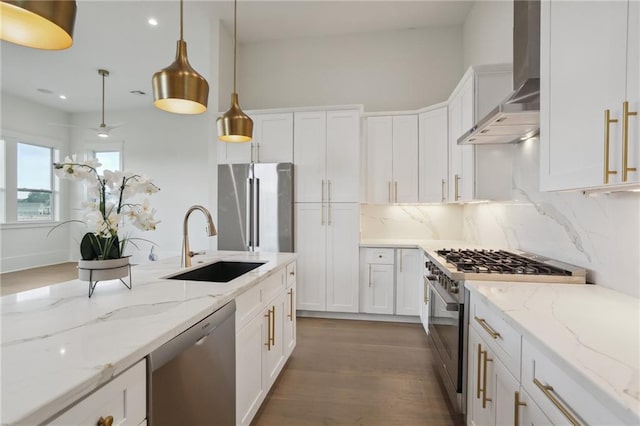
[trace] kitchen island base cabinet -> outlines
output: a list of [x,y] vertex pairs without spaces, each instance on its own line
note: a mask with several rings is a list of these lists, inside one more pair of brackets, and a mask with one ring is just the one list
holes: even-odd
[[101,417],[105,419],[109,416],[113,417],[113,425],[136,426],[146,423],[147,396],[146,379],[146,360],[143,359],[133,366],[70,408],[47,424],[57,426],[80,425],[96,425]]
[[295,333],[296,327],[295,311],[290,303],[295,292],[296,283],[285,276],[288,271],[295,271],[295,262],[280,271],[237,298],[236,365],[236,425],[249,425],[263,402],[268,392],[282,370],[296,343]]

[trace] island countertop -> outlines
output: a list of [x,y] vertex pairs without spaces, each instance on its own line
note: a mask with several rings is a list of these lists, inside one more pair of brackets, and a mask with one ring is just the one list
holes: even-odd
[[[221,260],[261,262],[265,264],[227,283],[215,283],[175,280],[162,278],[180,271],[179,259],[174,258],[132,267],[132,290],[128,289],[117,280],[98,283],[94,295],[88,299],[88,282],[76,280],[1,297],[1,407],[0,424],[5,425],[42,423],[73,403],[116,376],[160,346],[295,259],[297,255],[289,253],[263,253],[216,251],[193,259],[206,263]],[[193,269],[203,265],[194,262]]]
[[597,285],[580,285],[466,281],[465,286],[478,297],[493,306],[504,320],[510,324],[554,362],[569,376],[615,413],[628,424],[640,424],[640,299],[635,298]]

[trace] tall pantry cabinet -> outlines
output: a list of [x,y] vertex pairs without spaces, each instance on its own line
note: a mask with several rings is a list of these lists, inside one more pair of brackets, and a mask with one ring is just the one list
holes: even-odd
[[298,283],[297,310],[341,312],[358,312],[358,293],[359,225],[360,123],[361,111],[356,109],[300,112],[294,113],[295,214],[295,245],[298,256]]

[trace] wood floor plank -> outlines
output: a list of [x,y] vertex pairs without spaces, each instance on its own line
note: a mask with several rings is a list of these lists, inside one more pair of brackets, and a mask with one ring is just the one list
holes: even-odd
[[453,413],[447,400],[438,375],[433,366],[433,354],[422,326],[418,324],[319,319],[315,318],[298,318],[297,347],[284,370],[265,401],[252,424],[256,426],[305,426],[328,425],[399,426],[454,426],[462,424],[462,417]]

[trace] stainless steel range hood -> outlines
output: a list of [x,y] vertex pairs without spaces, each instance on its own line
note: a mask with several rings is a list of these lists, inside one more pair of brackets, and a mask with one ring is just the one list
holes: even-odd
[[540,0],[514,0],[513,49],[513,71],[514,91],[502,102],[468,131],[458,139],[457,144],[494,144],[515,143],[523,141],[538,134],[539,130],[539,113],[540,101],[539,97],[540,79]]

